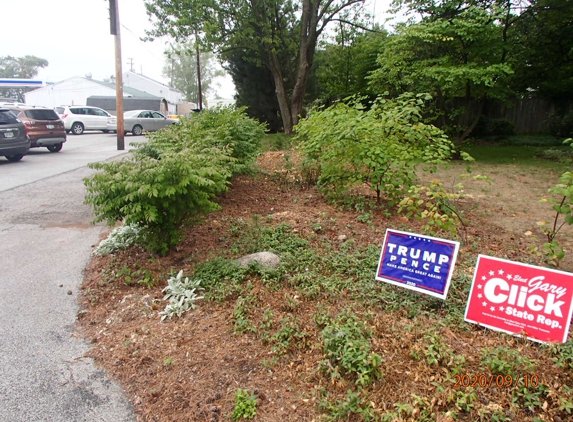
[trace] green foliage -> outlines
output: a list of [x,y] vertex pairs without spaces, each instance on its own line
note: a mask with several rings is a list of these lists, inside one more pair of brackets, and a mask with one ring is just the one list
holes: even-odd
[[[48,61],[39,57],[28,55],[21,57],[14,57],[9,55],[0,57],[0,78],[12,78],[27,79],[34,78],[38,73],[40,69],[48,66]],[[24,94],[36,88],[33,88],[0,88],[0,97],[13,98],[20,102],[25,102]]]
[[567,370],[573,370],[573,340],[569,340],[565,343],[557,343],[552,345],[551,348],[553,356],[553,360],[558,367]]
[[507,44],[507,34],[505,29],[509,5],[498,3],[493,8],[490,3],[467,1],[453,2],[449,1],[433,2],[431,6],[422,1],[401,1],[409,10],[422,15],[422,20],[397,26],[397,35],[391,36],[378,57],[379,68],[371,74],[371,88],[380,92],[387,90],[397,94],[407,91],[432,93],[436,100],[434,118],[458,146],[467,137],[478,120],[486,100],[491,98],[504,99],[511,95],[510,83],[513,69],[506,59],[509,48]]
[[453,360],[454,354],[453,350],[444,345],[438,333],[434,332],[429,332],[424,338],[427,343],[427,346],[424,352],[425,357],[428,364],[437,366],[441,364],[446,366],[450,360]]
[[180,119],[179,124],[169,126],[162,131],[154,132],[149,135],[149,142],[141,146],[138,152],[158,159],[165,152],[180,152],[188,148],[213,148],[221,150],[231,157],[226,166],[234,174],[243,173],[251,171],[259,152],[261,140],[265,132],[265,126],[248,117],[245,112],[245,108],[222,107],[209,110],[193,115],[189,118]]
[[320,175],[317,183],[327,192],[342,193],[353,187],[366,183],[375,191],[379,203],[382,193],[386,195],[391,204],[396,203],[399,197],[411,186],[415,176],[415,164],[419,162],[435,164],[449,159],[453,152],[453,145],[440,129],[422,122],[422,115],[427,95],[404,94],[395,99],[378,98],[368,110],[358,101],[353,101],[349,104],[339,103],[324,110],[315,110],[296,127],[297,138],[301,140],[300,147],[307,165],[320,166]]
[[549,262],[557,267],[560,261],[565,255],[565,251],[556,238],[564,225],[573,225],[573,172],[566,172],[559,177],[561,182],[550,189],[548,192],[559,199],[550,198],[548,200],[555,212],[555,215],[552,224],[545,221],[538,222],[547,237],[547,241],[544,245],[544,251]]
[[195,308],[195,302],[203,298],[202,296],[198,296],[196,291],[203,289],[200,286],[202,280],[196,279],[190,279],[186,276],[183,280],[183,269],[175,276],[171,276],[168,281],[168,285],[162,291],[166,292],[163,300],[170,300],[164,311],[160,312],[162,322],[167,317],[171,318],[176,315],[176,316],[180,317],[187,311]]
[[232,419],[236,421],[242,419],[252,419],[256,416],[257,410],[257,396],[253,393],[246,389],[239,388],[236,392],[235,397],[235,406],[232,415]]
[[274,334],[270,338],[268,342],[272,344],[271,351],[279,356],[284,354],[294,347],[303,348],[305,343],[305,340],[308,335],[303,329],[301,329],[296,319],[296,318],[289,316],[280,320],[280,326]]
[[226,166],[229,162],[229,157],[218,148],[189,148],[177,153],[171,152],[162,154],[161,159],[152,158],[138,154],[121,161],[90,164],[90,167],[102,171],[83,180],[87,188],[86,202],[94,207],[96,222],[106,220],[111,225],[120,220],[125,220],[125,224],[137,224],[141,227],[142,243],[152,251],[165,255],[180,239],[181,230],[186,223],[198,221],[200,216],[218,209],[218,205],[213,201],[218,193],[226,189],[230,174]]
[[[185,100],[198,103],[199,96],[197,91],[199,91],[197,69],[197,47],[192,40],[188,40],[187,42],[168,47],[164,53],[165,57],[165,64],[163,68],[163,75],[170,81],[170,86],[179,90],[185,95]],[[216,61],[213,52],[200,52],[200,78],[203,104],[205,103],[206,97],[214,91],[214,78],[226,75],[223,70],[217,68]]]
[[140,238],[141,228],[137,223],[131,223],[133,224],[122,225],[114,229],[96,248],[93,253],[97,255],[108,255],[118,251],[123,250],[138,243]]
[[179,242],[182,229],[188,224],[198,222],[202,216],[220,208],[214,201],[218,194],[226,190],[232,174],[250,169],[256,157],[259,140],[263,133],[262,126],[246,117],[242,111],[228,108],[205,112],[191,119],[182,119],[181,123],[151,134],[146,144],[141,144],[132,156],[121,161],[90,164],[90,167],[101,171],[83,180],[87,191],[85,201],[94,207],[95,221],[106,221],[110,226],[123,219],[125,225],[136,224],[141,227],[141,243],[153,252],[165,254]]
[[235,308],[233,312],[233,316],[235,320],[234,329],[234,334],[243,334],[247,332],[256,332],[256,330],[250,322],[248,318],[249,306],[252,300],[253,299],[249,297],[245,298],[241,296],[236,301]]
[[535,366],[533,362],[514,349],[499,346],[495,348],[484,350],[482,354],[481,363],[487,367],[494,375],[510,376],[514,379],[520,376],[524,373],[535,370]]
[[334,379],[347,375],[356,376],[355,385],[364,386],[369,384],[380,375],[379,367],[382,362],[382,357],[371,351],[369,340],[371,333],[360,319],[353,313],[348,311],[341,314],[334,320],[329,322],[320,333],[323,343],[323,349],[327,358],[321,362],[321,367]]
[[[447,189],[440,180],[435,179],[430,182],[428,186],[422,185],[415,185],[410,187],[406,196],[400,201],[398,211],[408,217],[413,217],[425,223],[424,230],[429,233],[434,233],[445,232],[451,235],[458,235],[465,240],[466,236],[467,223],[465,219],[463,211],[460,206],[460,201],[464,195],[464,185],[460,183],[455,184],[451,189]],[[481,175],[472,176],[473,181],[480,180],[484,180],[490,183],[489,177]],[[470,177],[469,174],[460,177]]]
[[310,85],[309,90],[320,100],[324,102],[345,98],[352,95],[369,93],[367,75],[377,67],[376,58],[387,38],[387,32],[377,27],[375,32],[362,31],[357,27],[340,25],[336,30],[336,35],[333,40],[322,43],[317,50],[314,66],[316,70],[316,83]]
[[243,289],[242,285],[248,275],[249,269],[241,267],[233,260],[219,257],[201,264],[195,268],[194,277],[202,280],[202,286],[205,290],[205,298],[209,300],[221,301],[242,293]]
[[333,404],[329,400],[325,399],[318,405],[320,409],[328,411],[327,420],[337,421],[344,420],[351,420],[350,417],[354,415],[361,417],[363,421],[369,421],[376,420],[374,410],[370,404],[362,397],[360,392],[348,390],[344,400],[337,400]]

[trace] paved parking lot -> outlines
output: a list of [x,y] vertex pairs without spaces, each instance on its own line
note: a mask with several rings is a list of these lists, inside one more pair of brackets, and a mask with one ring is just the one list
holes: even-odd
[[[97,133],[89,133],[79,136],[70,136],[60,153],[51,153],[45,148],[34,148],[21,162],[11,163],[0,156],[0,293],[0,420],[16,422],[51,421],[135,421],[130,403],[121,387],[113,382],[84,355],[89,348],[88,344],[76,336],[74,325],[78,309],[77,300],[83,270],[89,259],[92,247],[106,228],[101,225],[90,225],[93,216],[90,208],[83,204],[84,190],[82,179],[93,172],[86,167],[87,163],[120,157],[128,151],[117,151],[115,135]],[[126,148],[132,139],[126,136]]]

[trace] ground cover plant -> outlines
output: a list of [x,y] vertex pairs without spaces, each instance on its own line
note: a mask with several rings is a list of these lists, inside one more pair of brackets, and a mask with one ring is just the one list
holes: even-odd
[[[211,420],[309,421],[316,420],[440,421],[568,421],[573,413],[573,344],[543,345],[469,325],[462,320],[477,253],[539,265],[549,265],[542,249],[546,238],[537,221],[550,219],[554,211],[547,202],[539,202],[556,183],[566,167],[558,163],[537,166],[513,161],[503,164],[473,163],[473,173],[487,174],[491,181],[464,182],[464,192],[457,205],[468,225],[447,301],[439,301],[373,280],[385,228],[422,232],[426,223],[398,213],[396,208],[377,207],[375,192],[358,187],[351,201],[330,202],[314,187],[302,182],[297,151],[268,151],[258,158],[259,173],[234,176],[228,189],[216,201],[220,209],[206,216],[203,222],[183,230],[180,243],[164,257],[137,246],[108,255],[95,255],[86,272],[78,329],[94,344],[90,355],[125,386],[140,421]],[[204,297],[180,315],[160,320],[167,304],[165,287],[182,270],[180,279],[198,281],[196,293]],[[264,250],[276,252],[283,260],[278,268],[238,267],[234,259],[245,254]],[[419,173],[419,183],[428,185],[434,179],[442,180],[445,190],[455,187],[466,166],[456,161],[432,174]],[[569,225],[560,234],[565,254],[559,265],[563,271],[573,271],[573,236]],[[147,270],[155,283],[133,283],[133,272]]]

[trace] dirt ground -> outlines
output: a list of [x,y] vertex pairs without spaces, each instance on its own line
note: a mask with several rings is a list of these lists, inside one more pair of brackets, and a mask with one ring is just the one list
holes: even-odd
[[[293,349],[283,356],[275,356],[256,333],[233,334],[234,302],[201,302],[199,306],[182,317],[160,321],[159,312],[165,307],[162,290],[166,283],[166,274],[182,270],[189,275],[197,263],[220,255],[229,256],[228,237],[223,235],[237,218],[250,219],[252,215],[273,216],[273,222],[287,222],[294,232],[304,237],[313,234],[313,225],[320,223],[326,228],[321,235],[335,241],[342,235],[354,239],[357,245],[381,245],[386,227],[417,232],[420,223],[376,210],[368,224],[356,220],[359,213],[329,204],[312,188],[301,188],[286,182],[283,174],[284,152],[266,152],[258,162],[264,173],[234,178],[231,189],[220,200],[221,210],[208,216],[203,223],[188,230],[182,243],[168,256],[159,258],[137,248],[106,257],[95,256],[86,269],[77,330],[94,345],[89,355],[125,387],[140,421],[222,421],[231,419],[237,387],[248,389],[257,396],[257,421],[302,421],[323,420],[319,403],[325,392],[343,400],[352,383],[344,379],[332,381],[317,370],[323,355],[311,340],[318,335],[313,316],[319,306],[333,312],[351,305],[359,312],[366,311],[361,305],[343,297],[330,301],[299,300],[296,309],[285,309],[285,297],[296,298],[297,292],[288,286],[279,291],[268,290],[259,281],[253,280],[252,294],[259,308],[249,315],[254,325],[260,324],[265,310],[272,309],[282,315],[294,314],[302,326],[304,345]],[[440,326],[440,337],[458,354],[476,355],[481,349],[501,343],[550,366],[550,359],[529,342],[508,336],[466,328],[458,330],[437,324],[438,319],[413,322],[402,312],[385,312],[379,309],[369,309],[373,316],[369,323],[373,332],[373,350],[383,356],[382,378],[366,390],[366,400],[378,416],[393,409],[398,402],[411,401],[413,396],[428,397],[426,408],[444,410],[438,420],[453,421],[447,412],[448,395],[457,394],[452,386],[436,390],[436,384],[445,383],[447,372],[408,357],[429,325]],[[468,236],[483,254],[543,265],[542,256],[533,253],[545,240],[536,222],[553,218],[549,205],[538,201],[559,178],[543,169],[527,173],[517,166],[474,166],[474,173],[488,174],[493,183],[464,181],[465,198],[461,204],[468,222]],[[163,281],[152,288],[113,280],[111,273],[125,267],[148,269]],[[509,397],[494,389],[479,391],[479,404],[484,409],[508,408]],[[565,271],[573,271],[573,233],[569,226],[560,236],[567,254],[559,267]],[[453,187],[464,168],[455,163],[430,177],[438,177]],[[555,386],[565,382],[558,371],[546,369],[547,384]],[[548,410],[541,420],[564,421],[563,412]],[[394,420],[421,420],[421,414],[414,410]],[[510,415],[515,420],[532,420],[533,413]],[[471,414],[460,411],[456,420],[475,421]],[[357,414],[341,420],[363,420]],[[462,245],[461,253],[471,253]],[[468,361],[468,368],[479,363]]]

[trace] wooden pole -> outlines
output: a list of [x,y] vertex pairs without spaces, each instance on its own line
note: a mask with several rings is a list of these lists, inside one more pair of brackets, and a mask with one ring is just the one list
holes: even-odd
[[200,51],[199,47],[198,38],[196,34],[196,45],[197,63],[197,67],[198,89],[198,102],[199,110],[202,111],[203,109],[202,89],[201,72],[200,65],[201,67],[200,55]]
[[111,33],[115,35],[115,64],[116,76],[115,80],[116,86],[116,107],[117,129],[117,150],[125,150],[124,139],[124,127],[123,104],[122,69],[121,49],[120,28],[120,24],[118,0],[110,0]]

